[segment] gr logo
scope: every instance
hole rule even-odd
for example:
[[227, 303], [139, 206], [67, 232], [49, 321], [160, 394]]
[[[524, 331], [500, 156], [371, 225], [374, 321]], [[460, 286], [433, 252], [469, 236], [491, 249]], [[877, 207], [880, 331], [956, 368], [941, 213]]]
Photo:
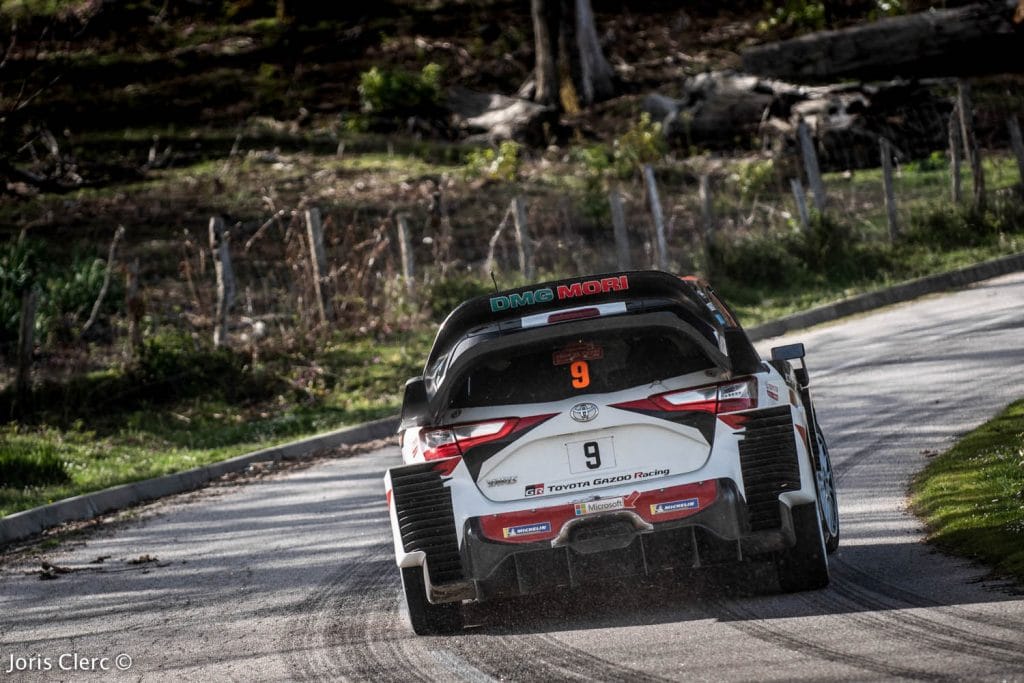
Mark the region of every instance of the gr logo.
[[525, 496], [529, 497], [532, 496], [544, 495], [545, 487], [543, 483], [538, 484], [528, 485], [525, 488]]

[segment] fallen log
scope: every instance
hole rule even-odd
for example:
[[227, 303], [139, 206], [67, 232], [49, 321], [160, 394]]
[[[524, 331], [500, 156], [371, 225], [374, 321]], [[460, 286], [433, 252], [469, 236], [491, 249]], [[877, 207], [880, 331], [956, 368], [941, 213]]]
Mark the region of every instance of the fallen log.
[[839, 30], [816, 32], [793, 39], [751, 47], [741, 52], [743, 70], [749, 73], [796, 82], [813, 83], [834, 82], [845, 79], [868, 80], [890, 80], [894, 78], [973, 76], [1020, 72], [1024, 67], [1019, 57], [1024, 53], [1024, 24], [1014, 22], [1019, 0], [991, 0], [954, 9], [928, 11], [905, 16], [887, 18], [867, 24]]
[[449, 91], [446, 103], [456, 128], [491, 142], [513, 139], [539, 145], [545, 143], [545, 123], [549, 126], [557, 124], [557, 112], [554, 108], [541, 105], [524, 99], [491, 93], [483, 93], [456, 87]]
[[903, 81], [818, 87], [809, 87], [727, 71], [717, 71], [697, 75], [684, 81], [684, 98], [675, 99], [654, 93], [645, 98], [643, 106], [653, 119], [662, 122], [664, 135], [672, 143], [684, 149], [694, 146], [708, 149], [769, 148], [778, 153], [796, 153], [797, 124], [803, 119], [813, 132], [822, 170], [842, 170], [878, 166], [880, 138], [891, 140], [902, 161], [929, 156], [932, 151], [945, 149], [947, 140], [946, 124], [952, 105], [946, 93], [953, 85], [952, 81], [907, 82]]

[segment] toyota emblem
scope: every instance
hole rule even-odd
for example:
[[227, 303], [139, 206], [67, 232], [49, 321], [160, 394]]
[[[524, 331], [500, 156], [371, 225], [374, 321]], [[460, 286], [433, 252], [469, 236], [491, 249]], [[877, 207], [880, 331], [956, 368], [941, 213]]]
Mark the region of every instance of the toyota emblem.
[[570, 416], [577, 422], [589, 422], [596, 418], [599, 412], [597, 404], [586, 402], [577, 404], [573, 406], [570, 412]]

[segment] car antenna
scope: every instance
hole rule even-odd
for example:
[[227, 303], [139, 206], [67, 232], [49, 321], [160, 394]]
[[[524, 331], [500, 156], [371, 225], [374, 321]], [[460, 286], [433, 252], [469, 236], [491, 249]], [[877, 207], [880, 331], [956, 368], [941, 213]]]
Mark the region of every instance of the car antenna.
[[495, 290], [495, 294], [499, 292], [499, 287], [493, 270], [491, 270], [490, 273], [491, 278], [494, 285]]

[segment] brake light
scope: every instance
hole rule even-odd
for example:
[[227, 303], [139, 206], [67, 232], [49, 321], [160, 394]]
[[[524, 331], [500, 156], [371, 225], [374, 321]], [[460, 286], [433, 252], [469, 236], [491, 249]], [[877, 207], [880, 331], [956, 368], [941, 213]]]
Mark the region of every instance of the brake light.
[[757, 380], [752, 377], [729, 382], [658, 394], [642, 400], [618, 404], [614, 407], [638, 409], [642, 410], [649, 409], [673, 412], [695, 411], [719, 414], [757, 408]]
[[717, 412], [718, 390], [717, 386], [710, 386], [682, 391], [668, 393], [652, 396], [651, 400], [663, 410], [672, 411], [700, 411], [713, 413]]
[[602, 314], [598, 307], [588, 307], [550, 314], [547, 319], [548, 324], [598, 317]]
[[449, 426], [422, 430], [419, 435], [425, 460], [436, 460], [461, 455], [467, 450], [479, 444], [504, 438], [513, 431], [519, 422], [517, 418], [505, 419]]
[[757, 398], [758, 390], [756, 378], [748, 378], [740, 381], [719, 385], [718, 396], [718, 413], [726, 413], [749, 409], [757, 407]]

